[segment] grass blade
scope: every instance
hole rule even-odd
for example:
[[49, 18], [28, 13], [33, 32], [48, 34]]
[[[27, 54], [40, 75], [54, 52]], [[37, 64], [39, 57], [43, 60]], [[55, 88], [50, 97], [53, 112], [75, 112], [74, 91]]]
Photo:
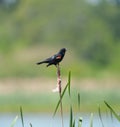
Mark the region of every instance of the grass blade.
[[70, 109], [70, 123], [69, 127], [73, 127], [73, 115], [72, 106]]
[[102, 127], [104, 127], [104, 126], [101, 113], [100, 105], [99, 104], [98, 111], [100, 120], [102, 124]]
[[78, 107], [80, 111], [80, 93], [78, 93]]
[[110, 111], [110, 116], [113, 123], [113, 114], [111, 110]]
[[68, 84], [67, 84], [64, 89], [61, 95], [61, 97], [58, 102], [53, 115], [54, 117], [57, 111], [61, 101], [63, 97], [68, 86]]
[[82, 127], [82, 117], [80, 117], [78, 121], [78, 127]]
[[30, 127], [33, 127], [31, 123], [30, 122]]
[[93, 113], [91, 113], [90, 122], [90, 127], [93, 127]]
[[71, 83], [71, 71], [69, 71], [68, 80], [68, 84], [67, 82], [68, 88], [68, 92], [70, 97], [71, 95], [71, 88], [70, 90], [71, 86], [70, 87]]
[[55, 109], [53, 116], [55, 116], [55, 115], [57, 111], [61, 101], [66, 91], [66, 90], [68, 86], [69, 95], [70, 97], [70, 84], [71, 76], [71, 72], [69, 72], [68, 78], [68, 82], [63, 91], [61, 95], [61, 97], [58, 102]]
[[75, 121], [74, 119], [72, 127], [75, 127]]
[[14, 127], [15, 124], [18, 118], [18, 116], [16, 116], [14, 120], [12, 122], [10, 127]]
[[118, 121], [120, 122], [120, 117], [113, 109], [105, 100], [104, 102], [106, 105], [111, 111]]
[[22, 127], [24, 127], [24, 121], [23, 116], [22, 107], [20, 107], [20, 114], [22, 123]]

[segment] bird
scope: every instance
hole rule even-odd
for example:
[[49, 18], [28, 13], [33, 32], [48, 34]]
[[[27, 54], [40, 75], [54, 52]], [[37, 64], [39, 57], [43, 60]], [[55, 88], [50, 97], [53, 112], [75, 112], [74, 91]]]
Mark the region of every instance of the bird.
[[66, 50], [66, 48], [61, 48], [63, 49], [60, 49], [58, 53], [53, 55], [53, 56], [50, 57], [40, 62], [36, 63], [38, 65], [45, 63], [49, 63], [46, 65], [47, 67], [51, 65], [55, 65], [55, 66], [59, 65], [59, 64], [62, 60], [64, 57]]

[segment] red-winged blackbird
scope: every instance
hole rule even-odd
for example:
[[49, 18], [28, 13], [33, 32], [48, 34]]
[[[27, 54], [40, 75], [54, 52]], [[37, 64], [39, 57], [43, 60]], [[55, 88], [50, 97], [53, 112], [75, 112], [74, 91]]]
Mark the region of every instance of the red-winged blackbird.
[[60, 63], [58, 62], [61, 62], [65, 54], [66, 50], [65, 48], [61, 48], [63, 49], [59, 49], [61, 50], [56, 54], [52, 56], [51, 57], [46, 59], [42, 61], [37, 63], [37, 65], [44, 63], [48, 63], [47, 66], [47, 67], [51, 65], [56, 65]]

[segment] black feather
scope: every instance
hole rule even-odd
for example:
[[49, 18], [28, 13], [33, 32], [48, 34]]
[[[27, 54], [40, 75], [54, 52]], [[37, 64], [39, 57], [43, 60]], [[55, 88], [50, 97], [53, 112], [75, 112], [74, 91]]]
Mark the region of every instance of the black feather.
[[63, 49], [59, 49], [61, 50], [56, 54], [48, 58], [47, 59], [37, 63], [37, 65], [43, 64], [44, 63], [48, 63], [47, 66], [47, 67], [51, 65], [56, 65], [60, 63], [58, 62], [61, 62], [65, 54], [66, 50], [65, 48], [61, 48]]

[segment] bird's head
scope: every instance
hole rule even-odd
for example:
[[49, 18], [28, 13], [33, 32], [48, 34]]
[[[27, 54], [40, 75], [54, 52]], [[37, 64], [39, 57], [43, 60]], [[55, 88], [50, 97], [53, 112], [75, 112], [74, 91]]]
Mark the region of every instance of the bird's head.
[[66, 52], [66, 48], [62, 48], [62, 50], [61, 48], [59, 52], [61, 53], [65, 53]]

